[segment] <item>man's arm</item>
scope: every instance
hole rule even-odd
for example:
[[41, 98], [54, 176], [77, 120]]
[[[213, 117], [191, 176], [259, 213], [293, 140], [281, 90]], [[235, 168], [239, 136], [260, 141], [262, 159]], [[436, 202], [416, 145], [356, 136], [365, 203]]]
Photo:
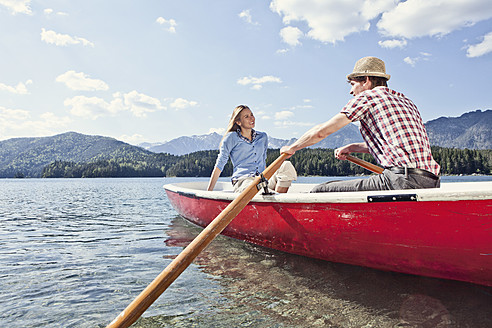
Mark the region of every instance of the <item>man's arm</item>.
[[309, 130], [295, 142], [289, 146], [285, 146], [281, 148], [280, 153], [286, 153], [292, 155], [299, 150], [315, 144], [345, 126], [352, 122], [348, 119], [346, 115], [342, 113], [339, 113], [334, 116], [328, 121], [324, 123], [318, 125], [314, 127]]

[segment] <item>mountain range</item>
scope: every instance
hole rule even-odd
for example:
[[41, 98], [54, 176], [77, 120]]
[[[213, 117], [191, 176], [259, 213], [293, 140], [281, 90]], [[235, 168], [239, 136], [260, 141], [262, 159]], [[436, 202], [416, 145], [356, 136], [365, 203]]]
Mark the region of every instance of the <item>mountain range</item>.
[[[481, 111], [481, 110], [466, 113], [458, 117], [443, 117], [429, 121], [425, 125], [427, 130], [431, 145], [451, 148], [486, 149], [492, 149], [492, 110]], [[218, 149], [222, 136], [216, 133], [202, 135], [184, 136], [161, 143], [145, 143], [139, 144], [139, 146], [150, 151], [158, 153], [169, 153], [175, 155], [182, 155], [202, 150]], [[350, 124], [342, 129], [313, 146], [310, 148], [336, 148], [349, 143], [363, 142], [358, 128], [355, 124]], [[278, 149], [285, 145], [293, 143], [297, 139], [293, 138], [289, 140], [269, 137], [269, 148], [274, 149]]]
[[[158, 153], [169, 153], [175, 155], [182, 155], [198, 151], [218, 149], [221, 140], [223, 136], [217, 133], [203, 135], [183, 136], [167, 142], [159, 143], [142, 143], [137, 146], [139, 146], [150, 151]], [[310, 148], [335, 148], [346, 143], [359, 142], [363, 142], [357, 126], [355, 124], [351, 124], [331, 135], [312, 147]], [[293, 138], [289, 139], [281, 139], [270, 137], [268, 139], [269, 143], [268, 148], [273, 149], [278, 149], [284, 146], [292, 143], [298, 139]]]
[[[173, 155], [182, 155], [202, 150], [217, 149], [222, 136], [216, 133], [198, 136], [180, 137], [161, 144], [142, 144], [138, 146], [134, 146], [110, 137], [86, 135], [74, 132], [69, 132], [49, 137], [15, 138], [0, 141], [0, 177], [13, 177], [21, 172], [20, 176], [39, 177], [45, 166], [56, 161], [62, 161], [80, 163], [87, 163], [102, 160], [109, 160], [144, 161], [158, 153], [167, 153]], [[425, 123], [431, 145], [452, 148], [485, 149], [492, 149], [492, 110], [482, 111], [478, 110], [464, 114], [459, 117], [442, 117]], [[317, 144], [312, 148], [333, 148], [353, 142], [358, 142], [362, 140], [357, 126], [351, 124]], [[269, 137], [269, 148], [277, 149], [297, 139], [286, 140]]]
[[492, 110], [483, 111], [478, 110], [466, 113], [458, 117], [443, 117], [430, 121], [425, 124], [427, 130], [431, 145], [450, 148], [487, 149], [492, 149]]

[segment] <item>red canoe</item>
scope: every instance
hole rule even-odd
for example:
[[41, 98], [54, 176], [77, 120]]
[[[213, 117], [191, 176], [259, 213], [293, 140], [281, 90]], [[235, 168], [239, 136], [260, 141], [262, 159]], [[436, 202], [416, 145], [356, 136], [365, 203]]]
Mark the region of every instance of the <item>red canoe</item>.
[[[290, 253], [331, 261], [411, 274], [457, 280], [492, 286], [492, 182], [470, 182], [466, 183], [443, 183], [440, 189], [429, 189], [311, 194], [307, 192], [315, 185], [295, 183], [287, 194], [263, 195], [259, 192], [222, 233], [228, 236]], [[206, 191], [207, 181], [170, 184], [164, 186], [170, 202], [180, 215], [199, 226], [206, 227], [237, 195], [231, 191], [230, 183], [219, 182], [213, 192]]]

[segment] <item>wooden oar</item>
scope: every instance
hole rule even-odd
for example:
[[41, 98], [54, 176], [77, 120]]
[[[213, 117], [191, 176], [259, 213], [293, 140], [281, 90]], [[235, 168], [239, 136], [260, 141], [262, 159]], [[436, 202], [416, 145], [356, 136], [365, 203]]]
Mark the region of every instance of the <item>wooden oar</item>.
[[[128, 327], [138, 319], [145, 311], [167, 288], [191, 263], [206, 246], [219, 234], [223, 231], [226, 227], [258, 192], [257, 186], [260, 182], [260, 177], [257, 177], [252, 184], [241, 193], [173, 260], [141, 293], [138, 297], [133, 300], [106, 328], [124, 328]], [[287, 154], [281, 154], [271, 165], [266, 168], [263, 174], [266, 179], [270, 179], [288, 156]]]
[[358, 158], [350, 155], [346, 155], [347, 160], [366, 169], [375, 173], [380, 174], [384, 171], [384, 168], [382, 168], [378, 166]]

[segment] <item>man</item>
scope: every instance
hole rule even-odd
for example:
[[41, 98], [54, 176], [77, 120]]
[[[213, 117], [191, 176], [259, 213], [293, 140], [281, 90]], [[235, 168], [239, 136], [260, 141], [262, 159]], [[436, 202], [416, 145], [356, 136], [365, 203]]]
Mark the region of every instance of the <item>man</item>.
[[440, 167], [433, 159], [427, 134], [419, 112], [413, 102], [402, 94], [387, 87], [387, 81], [391, 76], [386, 73], [384, 61], [374, 57], [364, 57], [356, 62], [352, 73], [346, 77], [351, 86], [350, 94], [354, 96], [339, 113], [326, 122], [318, 125], [306, 132], [301, 138], [291, 145], [282, 147], [280, 152], [292, 155], [298, 150], [313, 145], [352, 122], [358, 121], [364, 142], [351, 144], [342, 147], [335, 150], [335, 157], [344, 161], [347, 155], [353, 152], [370, 153], [385, 169], [382, 174], [371, 176], [366, 179], [358, 179], [342, 181], [332, 181], [316, 186], [311, 192], [326, 192], [381, 190], [425, 188], [436, 188], [440, 186], [439, 171]]

